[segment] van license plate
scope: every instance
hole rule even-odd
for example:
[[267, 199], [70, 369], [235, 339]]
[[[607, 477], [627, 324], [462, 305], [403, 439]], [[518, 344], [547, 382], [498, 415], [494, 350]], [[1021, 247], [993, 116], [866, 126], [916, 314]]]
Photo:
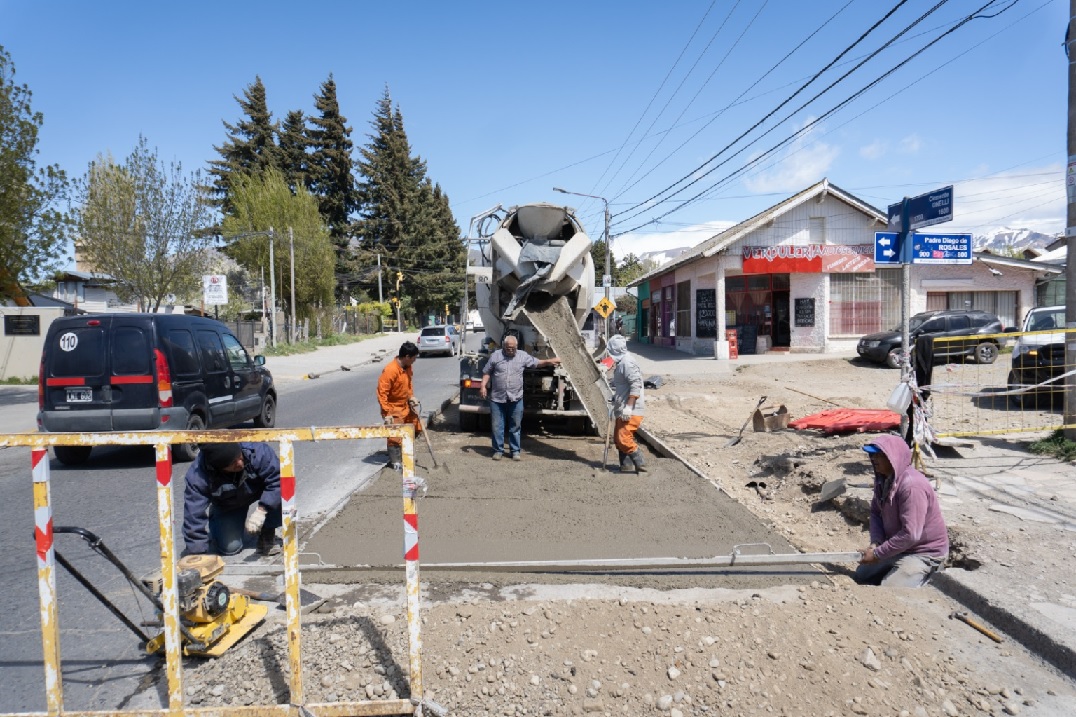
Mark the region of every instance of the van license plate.
[[68, 388], [66, 392], [67, 402], [71, 403], [78, 402], [91, 402], [92, 398], [92, 391], [88, 388], [80, 388], [76, 389]]

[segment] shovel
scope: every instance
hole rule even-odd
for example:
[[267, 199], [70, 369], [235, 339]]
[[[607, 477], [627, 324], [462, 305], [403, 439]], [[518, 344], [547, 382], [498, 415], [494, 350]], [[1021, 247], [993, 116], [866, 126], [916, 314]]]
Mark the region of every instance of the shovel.
[[609, 417], [607, 425], [607, 429], [605, 438], [602, 467], [604, 471], [607, 467], [607, 465], [611, 436], [613, 431], [614, 421], [613, 411], [610, 409]]
[[430, 421], [428, 417], [427, 420], [423, 428], [422, 433], [431, 456], [433, 463], [435, 469], [439, 467], [428, 433], [428, 428]]
[[724, 447], [731, 447], [737, 444], [741, 441], [743, 432], [757, 410], [767, 400], [767, 396], [763, 395], [759, 400], [755, 408], [751, 412], [739, 430], [738, 434], [727, 442]]

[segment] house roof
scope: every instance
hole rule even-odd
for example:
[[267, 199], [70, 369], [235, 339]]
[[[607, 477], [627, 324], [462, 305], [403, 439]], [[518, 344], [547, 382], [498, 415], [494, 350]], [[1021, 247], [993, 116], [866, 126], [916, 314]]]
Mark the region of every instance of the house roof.
[[1000, 256], [987, 253], [973, 252], [975, 260], [986, 264], [1053, 274], [1062, 274], [1066, 268], [1062, 265], [1050, 263], [1044, 263], [1041, 259], [1031, 260], [1020, 259], [1015, 257]]
[[724, 251], [733, 243], [794, 208], [811, 200], [821, 200], [830, 196], [843, 202], [871, 217], [884, 226], [888, 220], [887, 214], [849, 193], [830, 183], [827, 177], [819, 182], [742, 222], [696, 245], [671, 262], [640, 277], [628, 285], [633, 287], [670, 272], [699, 258], [709, 258]]
[[1035, 258], [1035, 263], [1043, 263], [1056, 264], [1064, 266], [1067, 260], [1067, 245], [1063, 244], [1046, 252]]
[[112, 283], [116, 280], [111, 275], [103, 273], [88, 272], [75, 270], [64, 270], [58, 274], [58, 280], [65, 281], [83, 281], [89, 284], [99, 285], [101, 284]]

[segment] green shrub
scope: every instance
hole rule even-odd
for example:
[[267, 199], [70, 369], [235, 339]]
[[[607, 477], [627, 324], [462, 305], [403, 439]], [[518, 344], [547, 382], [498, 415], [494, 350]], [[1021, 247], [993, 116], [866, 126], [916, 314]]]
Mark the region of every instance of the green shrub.
[[1053, 432], [1049, 437], [1031, 444], [1029, 448], [1033, 453], [1053, 456], [1059, 460], [1068, 461], [1076, 460], [1076, 442], [1068, 440], [1064, 437], [1064, 431], [1059, 429]]

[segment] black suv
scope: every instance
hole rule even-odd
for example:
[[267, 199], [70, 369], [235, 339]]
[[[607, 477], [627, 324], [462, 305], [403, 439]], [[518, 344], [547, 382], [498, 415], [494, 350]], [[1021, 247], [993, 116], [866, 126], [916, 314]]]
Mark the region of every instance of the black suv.
[[[132, 314], [91, 314], [54, 320], [44, 341], [40, 368], [38, 428], [44, 432], [90, 432], [156, 430], [196, 430], [229, 427], [253, 419], [256, 427], [273, 427], [276, 419], [277, 391], [262, 355], [252, 357], [222, 322], [190, 315]], [[88, 460], [91, 446], [55, 446], [55, 455], [61, 463], [74, 466]], [[173, 445], [176, 460], [194, 460], [198, 445]]]
[[[977, 310], [942, 310], [926, 312], [912, 316], [910, 320], [910, 338], [913, 343], [921, 335], [931, 335], [935, 338], [969, 336], [967, 340], [934, 342], [933, 348], [935, 363], [941, 363], [953, 358], [969, 358], [981, 364], [992, 364], [1000, 351], [997, 338], [977, 338], [982, 335], [999, 334], [1004, 329], [997, 315]], [[860, 357], [895, 368], [899, 367], [902, 353], [902, 330], [899, 326], [891, 331], [874, 333], [862, 337], [857, 344], [857, 351]]]

